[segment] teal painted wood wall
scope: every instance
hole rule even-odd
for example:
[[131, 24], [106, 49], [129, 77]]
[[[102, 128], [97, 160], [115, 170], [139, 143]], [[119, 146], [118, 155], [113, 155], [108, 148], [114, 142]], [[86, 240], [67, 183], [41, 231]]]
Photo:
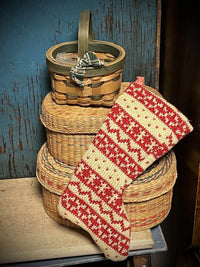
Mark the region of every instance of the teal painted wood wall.
[[9, 178], [35, 176], [36, 159], [38, 151], [45, 140], [45, 131], [40, 121], [41, 104], [45, 96], [51, 89], [45, 58], [45, 54], [48, 48], [58, 43], [68, 41], [77, 40], [78, 23], [81, 10], [86, 9], [91, 10], [93, 18], [93, 27], [95, 31], [95, 39], [103, 40], [116, 43], [123, 47], [126, 52], [126, 62], [123, 73], [123, 81], [133, 81], [137, 75], [144, 76], [147, 84], [153, 87], [155, 86], [156, 54], [156, 33], [157, 11], [157, 0], [69, 0], [1, 0], [0, 19], [0, 71], [1, 75], [0, 86], [0, 178]]

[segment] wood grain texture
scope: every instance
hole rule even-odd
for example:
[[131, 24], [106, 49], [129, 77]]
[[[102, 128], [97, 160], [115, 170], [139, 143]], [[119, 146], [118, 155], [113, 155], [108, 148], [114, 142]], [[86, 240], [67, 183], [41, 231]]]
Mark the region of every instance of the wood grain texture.
[[174, 151], [177, 158], [177, 165], [178, 177], [176, 185], [174, 189], [173, 203], [171, 213], [167, 220], [163, 224], [163, 230], [165, 234], [168, 245], [168, 252], [163, 260], [163, 267], [175, 266], [178, 252], [176, 252], [191, 247], [192, 243], [194, 222], [195, 208], [197, 193], [198, 177], [200, 157], [200, 110], [199, 106], [200, 100], [200, 61], [199, 44], [200, 40], [199, 29], [199, 15], [197, 3], [193, 1], [189, 4], [182, 1], [167, 0], [169, 1], [163, 1], [163, 12], [161, 49], [162, 53], [161, 57], [160, 82], [160, 90], [164, 97], [182, 111], [189, 119], [194, 128], [193, 132], [175, 147]]
[[141, 1], [125, 0], [99, 0], [95, 1], [89, 0], [79, 0], [75, 1], [67, 0], [60, 0], [56, 2], [52, 0], [35, 1], [29, 0], [12, 1], [11, 5], [9, 1], [2, 0], [0, 12], [0, 33], [1, 37], [0, 48], [1, 54], [0, 69], [1, 73], [0, 90], [1, 115], [0, 124], [1, 129], [0, 138], [0, 178], [5, 178], [35, 176], [36, 155], [45, 139], [45, 134], [39, 119], [41, 108], [41, 104], [44, 97], [50, 89], [50, 80], [45, 61], [45, 52], [52, 46], [58, 43], [69, 41], [77, 40], [79, 16], [81, 10], [86, 9], [91, 10], [93, 19], [93, 26], [95, 33], [95, 39], [113, 42], [123, 47], [126, 52], [126, 61], [123, 73], [123, 81], [133, 81], [137, 75], [145, 77], [147, 85], [155, 87], [156, 52], [157, 42], [157, 0], [145, 0]]
[[142, 256], [138, 256], [133, 258], [134, 266], [135, 267], [145, 267], [143, 266], [147, 267], [151, 267], [151, 255], [140, 255]]
[[199, 165], [198, 182], [197, 186], [196, 201], [195, 207], [194, 222], [193, 233], [192, 242], [192, 246], [194, 247], [198, 247], [200, 250], [200, 163]]

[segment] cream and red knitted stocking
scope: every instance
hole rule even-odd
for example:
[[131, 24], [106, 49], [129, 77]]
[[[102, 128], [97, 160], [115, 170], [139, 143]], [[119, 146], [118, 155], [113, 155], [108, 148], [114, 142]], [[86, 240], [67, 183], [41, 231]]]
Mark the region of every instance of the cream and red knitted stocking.
[[172, 105], [165, 100], [155, 95], [137, 83], [131, 83], [122, 95], [120, 95], [111, 110], [94, 140], [78, 165], [74, 173], [68, 186], [64, 191], [60, 199], [58, 209], [62, 217], [66, 218], [88, 231], [94, 240], [102, 250], [106, 257], [114, 261], [124, 260], [128, 255], [130, 239], [130, 225], [124, 210], [122, 200], [122, 195], [125, 188], [150, 165], [157, 159], [170, 150], [177, 142], [187, 134], [192, 131], [192, 127], [185, 116]]

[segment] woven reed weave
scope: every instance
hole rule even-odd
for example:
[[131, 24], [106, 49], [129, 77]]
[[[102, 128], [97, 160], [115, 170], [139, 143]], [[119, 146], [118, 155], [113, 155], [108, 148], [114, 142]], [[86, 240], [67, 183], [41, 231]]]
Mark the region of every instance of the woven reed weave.
[[[166, 217], [171, 209], [172, 191], [177, 176], [176, 169], [176, 160], [174, 152], [170, 150], [170, 152], [157, 161], [152, 165], [130, 185], [125, 190], [123, 196], [123, 201], [127, 215], [130, 221], [132, 231], [136, 231], [148, 229], [162, 222]], [[73, 173], [75, 167], [60, 162], [51, 156], [45, 143], [39, 151], [37, 159], [37, 170], [36, 175], [43, 188], [43, 193], [44, 207], [46, 212], [52, 219], [61, 224], [68, 226], [77, 227], [67, 220], [62, 218], [57, 211], [57, 207], [60, 195], [61, 195], [64, 189], [68, 184]]]
[[54, 100], [57, 104], [74, 104], [82, 106], [87, 106], [91, 105], [96, 106], [106, 106], [111, 107], [115, 102], [120, 90], [122, 75], [122, 69], [121, 69], [109, 75], [93, 77], [89, 78], [84, 78], [83, 82], [84, 84], [84, 90], [81, 90], [71, 79], [68, 75], [59, 75], [51, 72], [51, 76], [52, 92], [53, 90], [52, 96]]
[[78, 135], [72, 134], [73, 135], [67, 134], [57, 133], [53, 131], [47, 129], [46, 131], [47, 135], [47, 144], [49, 151], [55, 158], [64, 163], [65, 163], [76, 166], [84, 154], [87, 149], [94, 138], [96, 134], [76, 134]]
[[44, 126], [50, 130], [60, 133], [71, 134], [96, 134], [99, 130], [110, 109], [111, 108], [97, 107], [79, 107], [81, 106], [58, 105], [53, 101], [51, 96], [51, 92], [46, 95], [43, 101], [42, 106], [42, 112], [40, 117], [42, 122]]
[[99, 130], [110, 109], [111, 108], [99, 107], [86, 107], [62, 105], [57, 105], [52, 99], [50, 92], [45, 98], [42, 104], [42, 109], [41, 120], [46, 129], [48, 148], [51, 155], [60, 161], [68, 164], [75, 165], [79, 162], [89, 145], [92, 141]]
[[[46, 127], [48, 148], [51, 155], [60, 161], [67, 164], [73, 165], [77, 165], [86, 150], [99, 130], [102, 125], [105, 118], [110, 110], [110, 108], [106, 107], [86, 107], [62, 105], [57, 105], [52, 99], [50, 92], [45, 98], [42, 104], [42, 109], [41, 120], [44, 126]], [[121, 86], [120, 93], [122, 93], [129, 83], [125, 83], [123, 82]], [[148, 89], [153, 91], [158, 94], [156, 90], [146, 86]]]

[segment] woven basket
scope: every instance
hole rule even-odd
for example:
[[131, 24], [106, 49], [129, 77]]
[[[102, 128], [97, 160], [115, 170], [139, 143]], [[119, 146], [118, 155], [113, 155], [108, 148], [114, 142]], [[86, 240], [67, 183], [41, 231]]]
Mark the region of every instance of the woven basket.
[[[174, 152], [170, 150], [170, 152], [157, 161], [152, 165], [130, 185], [125, 190], [123, 196], [123, 201], [126, 212], [131, 224], [131, 231], [138, 231], [148, 229], [162, 222], [167, 216], [171, 208], [172, 194], [173, 187], [177, 177], [176, 166], [176, 160]], [[44, 208], [46, 212], [52, 219], [61, 224], [72, 227], [78, 227], [60, 216], [57, 210], [59, 199], [63, 191], [67, 186], [74, 171], [75, 167], [60, 162], [51, 156], [45, 143], [39, 151], [37, 159], [37, 170], [36, 174], [38, 179], [42, 186], [43, 194]]]
[[[77, 104], [83, 106], [95, 105], [112, 106], [118, 94], [121, 83], [123, 66], [125, 62], [125, 52], [123, 48], [113, 43], [102, 41], [93, 40], [93, 35], [91, 13], [87, 10], [83, 10], [80, 15], [79, 26], [78, 41], [67, 42], [55, 45], [46, 52], [46, 62], [51, 74], [51, 82], [53, 94], [52, 93], [53, 98], [57, 104]], [[70, 78], [69, 74], [71, 69], [76, 63], [78, 57], [82, 58], [87, 51], [92, 51], [98, 58], [104, 62], [104, 66], [98, 69], [89, 66], [86, 70], [83, 82], [84, 86], [84, 91]], [[69, 61], [63, 61], [58, 59], [58, 54], [64, 53], [64, 55]]]
[[71, 106], [67, 105], [63, 106], [61, 105], [57, 105], [52, 99], [50, 92], [45, 98], [42, 104], [42, 109], [41, 120], [43, 124], [46, 128], [48, 149], [51, 155], [60, 161], [67, 164], [75, 165], [79, 162], [89, 145], [92, 141], [99, 130], [110, 109], [102, 107], [89, 107]]
[[[105, 107], [87, 107], [63, 105], [57, 105], [52, 99], [50, 91], [45, 98], [42, 104], [41, 120], [44, 126], [46, 127], [48, 148], [51, 155], [60, 161], [67, 164], [76, 166], [84, 154], [90, 144], [98, 132], [103, 123], [103, 122], [111, 108]], [[121, 85], [120, 93], [122, 93], [129, 83], [124, 81]], [[150, 87], [146, 86], [149, 90], [153, 91], [157, 94], [159, 93]]]

